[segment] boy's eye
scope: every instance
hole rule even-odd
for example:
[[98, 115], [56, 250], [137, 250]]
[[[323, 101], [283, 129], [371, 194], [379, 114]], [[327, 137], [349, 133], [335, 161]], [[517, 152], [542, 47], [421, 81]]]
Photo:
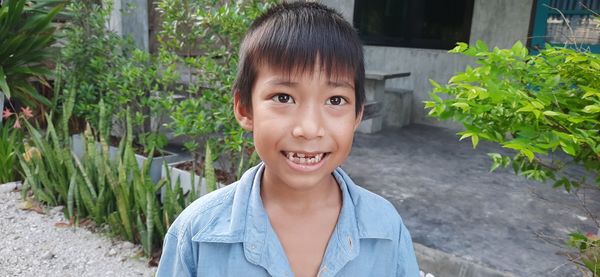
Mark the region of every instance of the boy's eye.
[[295, 103], [293, 99], [290, 95], [281, 93], [272, 97], [272, 100], [279, 103]]
[[334, 105], [336, 106], [346, 104], [347, 102], [343, 97], [339, 96], [332, 96], [334, 97], [330, 97], [326, 102], [327, 105]]

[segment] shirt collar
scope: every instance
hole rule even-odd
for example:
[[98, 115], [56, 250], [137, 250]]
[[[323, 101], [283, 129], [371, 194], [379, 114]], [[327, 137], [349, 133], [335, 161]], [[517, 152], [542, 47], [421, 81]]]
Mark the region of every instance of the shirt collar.
[[[202, 242], [243, 243], [244, 253], [248, 261], [261, 266], [275, 276], [291, 276], [291, 274], [285, 253], [271, 226], [260, 196], [261, 180], [265, 165], [261, 163], [245, 173], [239, 181], [235, 189], [235, 193], [231, 194], [233, 198], [228, 201], [232, 205], [222, 205], [222, 210], [214, 215], [209, 224], [195, 235], [192, 240]], [[360, 253], [360, 239], [370, 238], [379, 239], [392, 239], [390, 229], [380, 224], [371, 224], [369, 217], [360, 212], [362, 202], [357, 187], [350, 178], [341, 168], [337, 168], [333, 173], [342, 193], [342, 208], [334, 231], [329, 241], [322, 266], [327, 268], [327, 273], [336, 272]]]

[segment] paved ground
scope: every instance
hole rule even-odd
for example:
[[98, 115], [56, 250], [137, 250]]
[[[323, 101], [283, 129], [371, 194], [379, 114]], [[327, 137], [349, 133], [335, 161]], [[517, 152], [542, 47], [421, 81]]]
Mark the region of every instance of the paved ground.
[[[596, 232], [593, 222], [581, 208], [575, 196], [558, 189], [552, 189], [550, 185], [529, 181], [507, 169], [489, 172], [491, 162], [486, 153], [492, 152], [511, 153], [492, 144], [482, 143], [474, 151], [469, 140], [459, 142], [454, 130], [418, 125], [412, 125], [401, 129], [389, 129], [373, 135], [357, 134], [351, 155], [344, 167], [357, 183], [389, 199], [398, 209], [410, 231], [415, 242], [497, 270], [508, 272], [518, 276], [579, 276], [578, 270], [559, 253], [569, 251], [568, 248], [551, 244], [540, 237], [566, 238], [567, 234], [576, 229]], [[600, 194], [596, 191], [587, 195], [589, 208], [600, 215]]]

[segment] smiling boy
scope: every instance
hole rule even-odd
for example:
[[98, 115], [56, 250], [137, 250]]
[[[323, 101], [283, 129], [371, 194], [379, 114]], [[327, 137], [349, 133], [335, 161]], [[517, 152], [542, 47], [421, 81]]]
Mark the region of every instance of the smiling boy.
[[246, 172], [240, 180], [224, 188], [200, 198], [185, 209], [170, 228], [165, 239], [157, 276], [420, 276], [410, 236], [395, 208], [386, 200], [357, 186], [340, 167], [350, 153], [354, 132], [361, 120], [364, 101], [364, 66], [361, 42], [353, 28], [336, 12], [320, 4], [295, 2], [273, 7], [253, 23], [242, 43], [238, 75], [234, 87], [234, 111], [240, 126], [253, 133], [255, 148], [263, 163]]

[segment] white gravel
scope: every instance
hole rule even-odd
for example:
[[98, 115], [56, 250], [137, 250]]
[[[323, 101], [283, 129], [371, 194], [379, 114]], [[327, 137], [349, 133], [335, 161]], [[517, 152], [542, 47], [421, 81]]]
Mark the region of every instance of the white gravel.
[[128, 242], [118, 241], [82, 228], [66, 227], [56, 227], [56, 222], [68, 223], [59, 208], [46, 209], [46, 214], [40, 214], [33, 211], [20, 209], [21, 201], [20, 193], [6, 189], [10, 184], [0, 185], [0, 276], [75, 276], [79, 277], [88, 276], [154, 276], [156, 268], [147, 266], [147, 259], [141, 257], [141, 248]]

